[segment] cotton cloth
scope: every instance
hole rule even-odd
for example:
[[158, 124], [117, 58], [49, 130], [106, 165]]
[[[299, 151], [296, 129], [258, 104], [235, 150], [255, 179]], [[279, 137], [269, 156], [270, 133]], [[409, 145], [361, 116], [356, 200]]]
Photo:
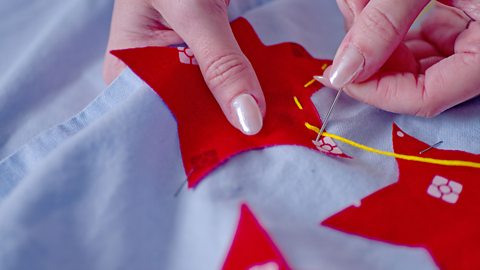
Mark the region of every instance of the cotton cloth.
[[[427, 250], [389, 244], [343, 233], [320, 225], [321, 221], [398, 180], [396, 160], [340, 145], [354, 159], [348, 161], [336, 159], [295, 146], [281, 146], [247, 152], [236, 156], [208, 176], [197, 188], [173, 196], [186, 177], [182, 165], [175, 119], [158, 95], [128, 69], [105, 90], [101, 80], [101, 69], [112, 5], [110, 1], [85, 0], [29, 2], [23, 0], [1, 2], [0, 49], [3, 57], [0, 80], [0, 205], [0, 269], [220, 269], [233, 239], [242, 203], [246, 202], [277, 244], [291, 267], [298, 269], [437, 269]], [[329, 131], [374, 147], [392, 151], [391, 128], [393, 122], [417, 139], [432, 143], [443, 140], [441, 147], [480, 154], [480, 98], [475, 99], [453, 108], [432, 120], [388, 113], [342, 96], [329, 123]], [[275, 44], [287, 41], [299, 43], [317, 58], [332, 59], [343, 34], [343, 21], [334, 1], [293, 0], [247, 1], [232, 1], [231, 18], [242, 15], [250, 22], [265, 44]], [[328, 90], [315, 93], [312, 100], [323, 118], [336, 92]]]

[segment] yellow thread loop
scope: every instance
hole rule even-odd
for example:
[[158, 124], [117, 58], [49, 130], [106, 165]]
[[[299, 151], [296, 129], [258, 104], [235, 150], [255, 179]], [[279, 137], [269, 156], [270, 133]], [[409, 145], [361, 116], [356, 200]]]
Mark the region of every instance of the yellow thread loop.
[[294, 98], [294, 101], [297, 106], [300, 110], [303, 110], [303, 107], [296, 96], [292, 97]]
[[[434, 164], [448, 166], [470, 167], [473, 168], [480, 168], [480, 163], [476, 162], [467, 161], [459, 160], [446, 160], [422, 157], [410, 155], [400, 154], [381, 150], [370, 147], [353, 141], [331, 133], [323, 132], [322, 135], [340, 141], [356, 148], [369, 152], [381, 155], [393, 157], [399, 159]], [[320, 131], [318, 127], [312, 125], [306, 122], [305, 125], [308, 129], [314, 131], [316, 134]]]
[[317, 81], [314, 79], [310, 80], [312, 81], [307, 82], [304, 86], [304, 88], [306, 88], [310, 86]]

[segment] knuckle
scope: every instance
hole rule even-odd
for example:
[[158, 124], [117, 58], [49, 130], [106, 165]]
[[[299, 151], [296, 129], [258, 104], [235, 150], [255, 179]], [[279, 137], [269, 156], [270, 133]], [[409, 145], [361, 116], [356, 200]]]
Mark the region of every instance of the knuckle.
[[433, 105], [432, 98], [429, 94], [428, 88], [426, 84], [426, 78], [423, 76], [419, 76], [421, 77], [417, 78], [415, 88], [419, 90], [418, 99], [414, 102], [412, 102], [410, 109], [410, 113], [415, 116], [423, 117], [427, 118], [431, 118], [437, 115], [436, 111]]
[[364, 12], [364, 20], [363, 20], [365, 28], [369, 31], [374, 33], [385, 40], [390, 41], [393, 37], [398, 36], [401, 34], [400, 28], [391, 17], [391, 16], [381, 9], [375, 7], [371, 7], [368, 12]]
[[422, 89], [422, 93], [420, 98], [420, 102], [418, 102], [415, 110], [414, 111], [413, 115], [428, 118], [432, 118], [438, 115], [443, 111], [442, 109], [432, 97], [428, 95], [427, 89], [425, 87]]
[[378, 79], [376, 86], [376, 95], [381, 98], [379, 99], [384, 101], [387, 103], [398, 99], [399, 92], [399, 88], [396, 81], [389, 80], [384, 77], [382, 77]]
[[224, 85], [232, 80], [236, 79], [239, 76], [247, 71], [250, 65], [244, 60], [242, 55], [234, 53], [229, 54], [221, 55], [212, 59], [211, 61], [207, 63], [204, 74], [206, 82], [212, 88], [216, 88]]
[[[460, 54], [456, 54], [451, 57], [454, 57], [456, 61], [458, 58], [459, 63], [467, 69], [474, 68], [478, 67], [480, 64], [480, 53], [474, 53], [468, 52], [470, 53]], [[480, 45], [478, 44], [474, 44], [479, 47], [480, 50]]]
[[[341, 11], [344, 15], [348, 15], [353, 16], [354, 14], [352, 9], [349, 3], [349, 1], [345, 0], [336, 0], [337, 4], [339, 7]], [[348, 14], [345, 14], [346, 13]]]
[[224, 0], [210, 0], [208, 1], [207, 1], [209, 5], [209, 11], [213, 13], [215, 15], [222, 15], [226, 14], [227, 10], [227, 2]]

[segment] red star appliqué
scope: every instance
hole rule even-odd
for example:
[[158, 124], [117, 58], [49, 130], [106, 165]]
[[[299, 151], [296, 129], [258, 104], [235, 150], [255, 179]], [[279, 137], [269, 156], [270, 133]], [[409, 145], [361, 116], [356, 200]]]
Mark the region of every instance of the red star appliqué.
[[223, 266], [222, 270], [282, 270], [291, 269], [288, 265], [280, 252], [266, 231], [262, 227], [245, 203], [241, 208], [240, 220], [237, 229], [233, 242]]
[[[221, 110], [206, 85], [190, 50], [179, 48], [151, 47], [122, 50], [111, 52], [123, 61], [161, 96], [177, 120], [180, 143], [184, 167], [191, 187], [199, 183], [204, 176], [234, 155], [244, 151], [278, 145], [298, 145], [317, 150], [312, 141], [317, 135], [305, 127], [305, 123], [320, 126], [321, 122], [316, 109], [310, 99], [311, 95], [322, 85], [316, 83], [306, 88], [303, 85], [328, 65], [331, 61], [314, 59], [301, 46], [291, 43], [284, 43], [272, 46], [263, 45], [248, 22], [243, 18], [232, 23], [232, 28], [242, 50], [252, 63], [264, 92], [268, 107], [262, 131], [254, 136], [246, 136], [231, 126], [223, 115]], [[329, 149], [326, 144], [321, 150], [335, 156], [348, 157], [332, 144]]]
[[[452, 167], [401, 160], [397, 160], [400, 174], [398, 182], [387, 187], [363, 199], [360, 207], [350, 207], [324, 221], [322, 224], [345, 232], [395, 244], [416, 247], [423, 247], [428, 250], [440, 268], [445, 269], [480, 269], [480, 263], [478, 259], [480, 255], [480, 169], [461, 167]], [[419, 151], [426, 149], [428, 145], [413, 138], [394, 125], [393, 132], [393, 144], [395, 152], [410, 155], [419, 155]], [[480, 155], [457, 151], [432, 149], [421, 156], [439, 159], [462, 160], [476, 162], [480, 162]]]

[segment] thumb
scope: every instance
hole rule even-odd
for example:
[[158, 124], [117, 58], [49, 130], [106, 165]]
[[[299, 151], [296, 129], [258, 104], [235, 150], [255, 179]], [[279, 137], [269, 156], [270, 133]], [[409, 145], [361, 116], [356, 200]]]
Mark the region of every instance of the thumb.
[[379, 70], [399, 45], [416, 18], [424, 7], [428, 4], [429, 0], [406, 0], [402, 1], [390, 0], [370, 0], [366, 6], [355, 20], [353, 25], [340, 46], [334, 59], [329, 79], [331, 83], [335, 88], [339, 89], [354, 81], [361, 81], [368, 78]]
[[345, 23], [345, 27], [347, 30], [350, 29], [353, 24], [355, 19], [361, 12], [363, 10], [370, 0], [337, 0], [337, 3], [338, 7], [344, 18]]
[[164, 1], [164, 5], [160, 4], [159, 10], [170, 25], [185, 41], [192, 50], [198, 62], [206, 83], [229, 121], [234, 126], [245, 134], [250, 135], [257, 134], [262, 128], [266, 105], [260, 84], [251, 64], [242, 52], [231, 30], [227, 14], [227, 3], [223, 0], [188, 0], [181, 4], [171, 4], [177, 1]]

